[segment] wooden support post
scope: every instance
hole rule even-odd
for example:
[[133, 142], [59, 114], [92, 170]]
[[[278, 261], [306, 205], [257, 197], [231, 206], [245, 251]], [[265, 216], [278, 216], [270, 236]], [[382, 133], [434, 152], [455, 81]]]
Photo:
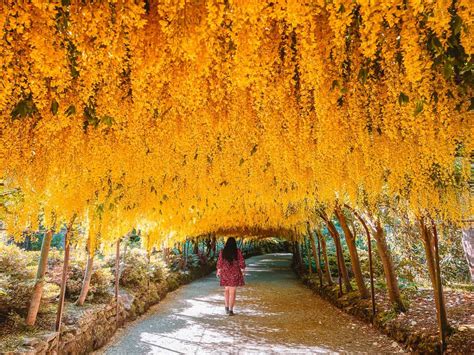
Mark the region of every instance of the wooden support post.
[[[323, 285], [322, 271], [321, 258], [321, 251], [320, 240], [320, 236], [316, 233], [317, 242], [318, 256], [318, 262], [320, 277], [320, 287], [324, 286]], [[314, 237], [313, 235], [313, 239], [314, 241]]]
[[116, 250], [115, 271], [115, 295], [116, 317], [116, 328], [119, 328], [120, 323], [119, 316], [120, 316], [119, 311], [119, 286], [120, 270], [119, 272], [120, 266], [120, 240], [117, 240], [116, 245]]
[[437, 300], [439, 304], [438, 321], [440, 341], [442, 350], [443, 352], [446, 348], [446, 338], [449, 334], [450, 329], [447, 317], [445, 301], [441, 277], [440, 261], [439, 254], [438, 235], [436, 225], [433, 219], [431, 218], [434, 255], [434, 260], [436, 275], [436, 286]]
[[55, 327], [55, 331], [58, 332], [58, 345], [59, 347], [59, 342], [64, 305], [66, 288], [67, 279], [69, 266], [70, 252], [70, 239], [72, 232], [72, 228], [75, 218], [75, 214], [67, 227], [66, 232], [64, 238], [64, 250], [63, 267], [61, 280], [59, 301], [58, 306], [56, 317]]
[[444, 351], [446, 344], [446, 338], [450, 330], [447, 318], [445, 303], [441, 280], [439, 260], [438, 242], [438, 238], [436, 226], [433, 220], [431, 220], [431, 229], [425, 224], [424, 217], [419, 220], [425, 249], [427, 265], [434, 292], [434, 297], [437, 314], [437, 320], [439, 332], [441, 351]]

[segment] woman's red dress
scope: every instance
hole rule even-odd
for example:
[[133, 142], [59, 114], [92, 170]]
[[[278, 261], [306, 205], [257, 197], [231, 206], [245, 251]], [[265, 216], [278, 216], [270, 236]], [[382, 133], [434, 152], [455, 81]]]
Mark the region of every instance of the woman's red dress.
[[222, 251], [220, 251], [217, 264], [217, 268], [221, 270], [220, 273], [220, 286], [229, 286], [233, 287], [245, 285], [244, 278], [241, 269], [244, 269], [246, 266], [245, 261], [241, 252], [240, 249], [237, 249], [237, 259], [234, 259], [231, 263], [225, 259], [222, 255]]

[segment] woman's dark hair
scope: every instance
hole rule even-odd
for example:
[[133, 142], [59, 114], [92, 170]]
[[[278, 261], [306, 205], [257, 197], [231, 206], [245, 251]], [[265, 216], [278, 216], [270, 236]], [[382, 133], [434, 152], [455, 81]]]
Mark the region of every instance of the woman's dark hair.
[[237, 259], [237, 246], [236, 241], [234, 237], [229, 237], [227, 240], [223, 250], [222, 255], [224, 259], [231, 263], [233, 262], [233, 260]]

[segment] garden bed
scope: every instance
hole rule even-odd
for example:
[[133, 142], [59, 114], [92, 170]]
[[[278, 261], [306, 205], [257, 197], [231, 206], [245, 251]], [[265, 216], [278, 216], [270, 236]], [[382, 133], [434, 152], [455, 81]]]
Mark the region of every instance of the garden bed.
[[[38, 317], [37, 324], [33, 327], [26, 327], [20, 315], [11, 316], [4, 322], [0, 324], [0, 353], [9, 355], [18, 354], [42, 354], [56, 352], [63, 354], [87, 354], [104, 346], [112, 337], [117, 330], [116, 304], [110, 289], [108, 296], [102, 295], [98, 298], [93, 298], [82, 306], [77, 306], [73, 301], [66, 301], [60, 338], [54, 330], [56, 305], [53, 301], [45, 304], [43, 310]], [[215, 270], [216, 261], [214, 258], [190, 264], [186, 271], [178, 270], [165, 272], [158, 277], [159, 282], [146, 282], [146, 273], [141, 268], [142, 256], [131, 254], [130, 270], [125, 269], [122, 275], [119, 300], [119, 327], [136, 319], [162, 300], [167, 294], [183, 285], [207, 275]], [[246, 258], [268, 252], [275, 252], [271, 246], [249, 250], [243, 254]], [[50, 272], [50, 280], [54, 275], [54, 266]], [[282, 247], [275, 244], [276, 249]]]
[[[325, 299], [346, 312], [373, 325], [400, 343], [404, 345], [407, 350], [420, 353], [440, 353], [440, 349], [433, 295], [433, 291], [427, 289], [407, 292], [403, 294], [408, 306], [408, 312], [396, 314], [390, 305], [388, 295], [382, 290], [377, 289], [375, 297], [376, 303], [376, 315], [375, 320], [372, 314], [371, 303], [370, 299], [361, 299], [356, 291], [338, 297], [338, 285], [320, 287], [317, 275], [302, 274], [300, 276], [304, 284]], [[474, 316], [472, 312], [474, 308], [474, 295], [471, 291], [455, 290], [445, 290], [448, 319], [452, 328], [452, 333], [447, 339], [447, 353], [474, 353]]]

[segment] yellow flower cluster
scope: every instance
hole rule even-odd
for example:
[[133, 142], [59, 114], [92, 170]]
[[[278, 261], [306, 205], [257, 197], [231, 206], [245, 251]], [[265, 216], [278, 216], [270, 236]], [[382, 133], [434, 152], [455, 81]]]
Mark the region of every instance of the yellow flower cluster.
[[472, 82], [465, 83], [456, 61], [448, 52], [450, 41], [455, 41], [464, 54], [463, 63], [472, 62], [473, 44], [472, 6], [466, 1], [458, 1], [453, 9], [450, 1], [299, 1], [295, 0], [117, 1], [61, 1], [36, 0], [29, 2], [10, 1], [0, 5], [0, 175], [7, 189], [19, 189], [22, 198], [7, 202], [5, 219], [12, 233], [19, 239], [25, 229], [38, 229], [39, 214], [47, 227], [70, 220], [74, 214], [89, 232], [89, 250], [117, 239], [136, 227], [146, 235], [146, 247], [220, 230], [291, 230], [312, 218], [315, 206], [333, 207], [337, 200], [359, 208], [376, 210], [380, 201], [392, 200], [414, 216], [426, 213], [451, 221], [459, 221], [473, 213], [468, 187], [474, 132], [470, 106], [473, 94]]

